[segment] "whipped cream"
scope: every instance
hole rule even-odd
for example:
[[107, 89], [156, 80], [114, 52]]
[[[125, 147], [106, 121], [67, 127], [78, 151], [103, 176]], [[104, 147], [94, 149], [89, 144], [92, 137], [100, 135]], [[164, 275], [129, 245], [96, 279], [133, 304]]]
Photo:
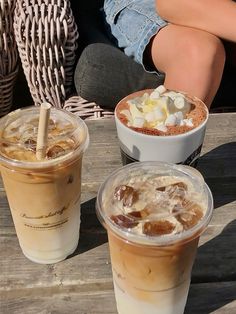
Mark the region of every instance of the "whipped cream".
[[168, 126], [183, 126], [194, 127], [193, 123], [192, 118], [187, 118], [187, 114], [191, 111], [191, 104], [186, 100], [185, 96], [181, 93], [167, 90], [163, 85], [159, 85], [151, 94], [145, 93], [140, 97], [138, 97], [128, 100], [129, 109], [123, 110], [120, 112], [125, 115], [128, 121], [127, 125], [128, 127], [143, 128], [153, 128], [163, 132], [167, 131]]

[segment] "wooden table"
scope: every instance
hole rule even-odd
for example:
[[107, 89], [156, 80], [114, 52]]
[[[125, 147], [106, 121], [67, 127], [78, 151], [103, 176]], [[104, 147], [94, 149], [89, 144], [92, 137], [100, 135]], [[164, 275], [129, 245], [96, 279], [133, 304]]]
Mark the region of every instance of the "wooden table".
[[[100, 183], [115, 169], [121, 166], [121, 161], [115, 127], [113, 120], [88, 121], [91, 140], [90, 146], [85, 155], [83, 167], [82, 196], [82, 213], [81, 234], [79, 246], [73, 256], [62, 262], [52, 265], [39, 265], [28, 260], [22, 253], [18, 243], [5, 193], [1, 183], [0, 192], [0, 314], [37, 314], [56, 313], [101, 314], [117, 314], [114, 298], [110, 263], [106, 232], [100, 224], [95, 215], [95, 198]], [[193, 270], [191, 287], [185, 313], [192, 314], [205, 314], [209, 313], [226, 314], [236, 314], [236, 308], [236, 113], [216, 114], [210, 116], [201, 159], [198, 167], [212, 190], [215, 202], [215, 208], [213, 218], [207, 230], [201, 238], [198, 254]]]

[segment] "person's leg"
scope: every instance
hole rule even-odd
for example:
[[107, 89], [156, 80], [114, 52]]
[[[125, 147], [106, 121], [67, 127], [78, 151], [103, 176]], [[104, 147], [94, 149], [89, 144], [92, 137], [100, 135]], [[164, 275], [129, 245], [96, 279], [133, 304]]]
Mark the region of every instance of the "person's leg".
[[223, 71], [225, 62], [225, 52], [223, 44], [217, 37], [209, 33], [199, 30], [191, 28], [169, 24], [169, 25], [161, 29], [156, 36], [152, 40], [150, 49], [154, 65], [159, 70], [165, 73], [165, 84], [166, 88], [184, 91], [200, 98], [210, 107], [221, 81]]
[[74, 79], [76, 89], [78, 94], [89, 101], [95, 102], [103, 108], [109, 108], [113, 110], [118, 101], [132, 92], [148, 88], [155, 88], [164, 82], [164, 76], [157, 76], [157, 75], [145, 72], [142, 66], [127, 56], [119, 49], [111, 45], [100, 43], [96, 43], [87, 46], [83, 51], [78, 61], [75, 72]]

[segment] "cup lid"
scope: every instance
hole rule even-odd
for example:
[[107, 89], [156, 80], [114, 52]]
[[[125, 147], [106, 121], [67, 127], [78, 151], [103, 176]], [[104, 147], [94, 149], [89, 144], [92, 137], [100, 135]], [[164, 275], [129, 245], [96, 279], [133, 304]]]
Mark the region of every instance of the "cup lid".
[[[73, 160], [77, 155], [82, 153], [87, 149], [89, 141], [89, 136], [87, 127], [83, 120], [69, 112], [55, 107], [51, 108], [48, 135], [48, 142], [49, 158], [39, 161], [24, 157], [31, 153], [33, 157], [36, 146], [38, 127], [38, 122], [40, 107], [32, 106], [13, 111], [0, 119], [0, 162], [5, 165], [10, 165], [14, 167], [27, 169], [28, 168], [38, 169], [50, 167], [54, 165], [58, 166], [61, 162]], [[60, 147], [61, 151], [61, 154], [57, 152]], [[14, 154], [14, 151], [19, 152], [19, 154]], [[23, 158], [17, 156], [23, 154]]]
[[200, 235], [204, 230], [208, 224], [212, 215], [213, 207], [213, 201], [211, 192], [200, 173], [196, 170], [192, 171], [190, 167], [161, 162], [152, 161], [154, 162], [139, 162], [127, 165], [113, 172], [101, 186], [98, 193], [96, 205], [96, 209], [98, 217], [103, 225], [122, 237], [132, 242], [149, 245], [165, 245], [178, 242], [188, 241]]

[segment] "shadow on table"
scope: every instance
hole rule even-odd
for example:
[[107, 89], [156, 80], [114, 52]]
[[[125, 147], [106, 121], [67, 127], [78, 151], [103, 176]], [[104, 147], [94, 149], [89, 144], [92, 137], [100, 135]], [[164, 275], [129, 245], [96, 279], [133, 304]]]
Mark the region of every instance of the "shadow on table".
[[203, 175], [212, 192], [214, 200], [214, 207], [215, 209], [236, 200], [236, 142], [231, 142], [219, 146], [207, 153], [201, 156], [198, 163], [197, 168]]
[[79, 244], [77, 248], [73, 254], [69, 256], [69, 258], [71, 257], [85, 252], [101, 245], [107, 242], [107, 234], [105, 228], [102, 226], [95, 213], [95, 206], [96, 198], [93, 198], [81, 204], [81, 216], [80, 237]]
[[[235, 268], [236, 252], [235, 248], [236, 246], [236, 220], [232, 220], [223, 230], [220, 234], [200, 247], [197, 256], [193, 269], [191, 282], [195, 284], [191, 286], [187, 304], [185, 314], [195, 314], [193, 313], [209, 314], [231, 302], [236, 300], [236, 266]], [[214, 200], [214, 208], [216, 209], [224, 205], [236, 201], [236, 142], [231, 142], [219, 146], [207, 153], [200, 158], [197, 168], [203, 175], [212, 192]], [[201, 295], [199, 292], [198, 284], [201, 285]], [[202, 269], [204, 269], [204, 277], [202, 274]]]
[[[200, 247], [199, 246], [197, 257], [193, 268], [192, 277], [192, 282], [195, 285], [191, 285], [187, 304], [185, 314], [195, 314], [193, 313], [209, 314], [231, 302], [236, 300], [236, 269], [235, 265], [236, 257], [236, 236], [235, 238], [236, 230], [236, 220], [234, 220], [226, 226], [220, 234]], [[199, 290], [198, 284], [201, 285], [201, 290]], [[204, 268], [204, 276], [201, 275]]]
[[[230, 174], [236, 167], [236, 162], [235, 158], [236, 154], [236, 142], [231, 142], [220, 146], [201, 156], [197, 168], [207, 179], [206, 180], [213, 194], [215, 208], [219, 207], [236, 200], [236, 176], [224, 175], [225, 173]], [[73, 256], [80, 254], [94, 248], [107, 242], [107, 236], [106, 231], [102, 226], [95, 214], [95, 207], [96, 197], [81, 204], [81, 228], [79, 245], [76, 250], [72, 255]], [[214, 260], [214, 255], [213, 254], [209, 260]], [[220, 240], [221, 235], [216, 239]], [[213, 240], [209, 242], [212, 243]]]

